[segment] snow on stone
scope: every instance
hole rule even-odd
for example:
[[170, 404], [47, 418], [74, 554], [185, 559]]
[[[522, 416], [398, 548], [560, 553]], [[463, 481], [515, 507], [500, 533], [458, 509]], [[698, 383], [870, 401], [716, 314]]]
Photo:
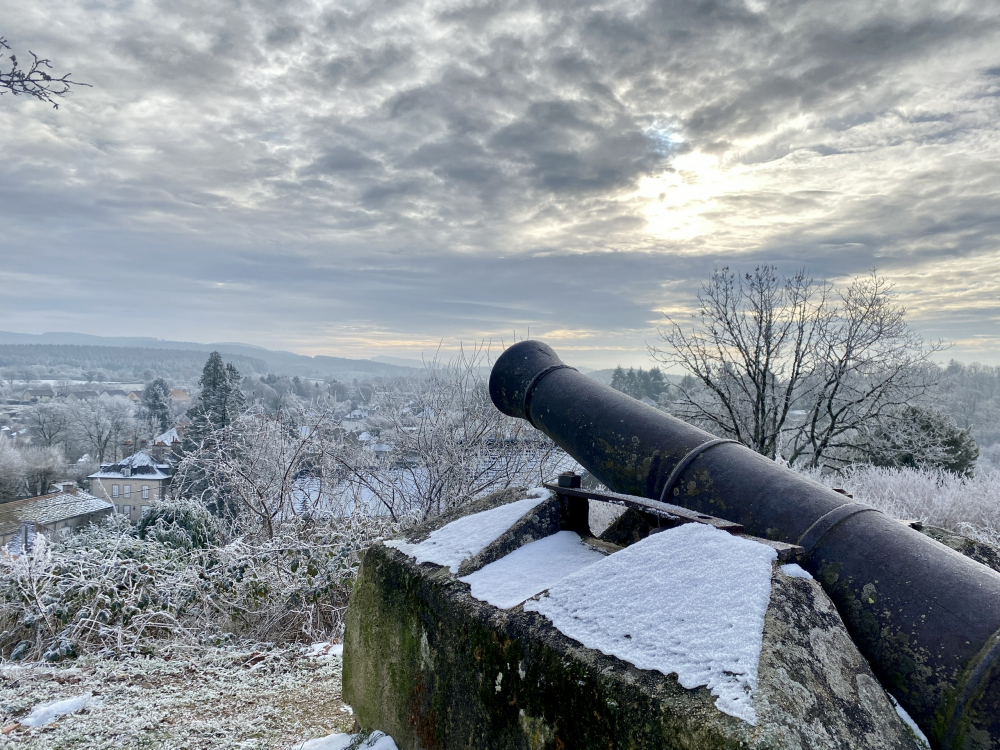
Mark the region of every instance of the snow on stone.
[[463, 561], [477, 554], [502, 535], [522, 517], [550, 496], [549, 492], [542, 487], [530, 491], [528, 498], [485, 511], [460, 518], [432, 532], [425, 541], [417, 543], [410, 543], [403, 540], [392, 540], [385, 542], [386, 546], [393, 547], [414, 558], [417, 563], [429, 562], [448, 567], [455, 574]]
[[582, 542], [578, 534], [571, 531], [560, 531], [553, 535], [527, 544], [504, 557], [461, 579], [470, 584], [472, 596], [502, 609], [511, 608], [547, 589], [566, 576], [603, 559], [603, 555]]
[[765, 613], [770, 599], [771, 566], [777, 553], [766, 545], [733, 536], [706, 525], [690, 523], [656, 534], [600, 560], [553, 585], [545, 597], [525, 603], [525, 609], [537, 611], [549, 619], [558, 630], [586, 646], [629, 662], [639, 668], [677, 674], [680, 683], [686, 690], [706, 685], [715, 697], [718, 710], [756, 725], [751, 692], [756, 687]]
[[797, 564], [792, 563], [790, 564], [785, 564], [781, 566], [781, 570], [784, 575], [788, 577], [795, 578], [813, 579], [810, 573], [809, 573]]
[[926, 736], [904, 708], [898, 702], [892, 694], [888, 694], [897, 714], [912, 731], [918, 740], [929, 750], [930, 750], [930, 743]]
[[86, 707], [91, 700], [92, 694], [88, 693], [79, 696], [49, 703], [36, 705], [25, 719], [19, 721], [22, 725], [33, 727], [39, 727], [53, 722], [63, 715], [75, 713]]
[[[301, 750], [345, 750], [355, 740], [356, 735], [346, 734], [335, 734], [325, 737], [307, 741], [301, 746]], [[366, 748], [370, 750], [397, 750], [397, 746], [391, 737], [377, 730], [359, 745], [359, 750]]]

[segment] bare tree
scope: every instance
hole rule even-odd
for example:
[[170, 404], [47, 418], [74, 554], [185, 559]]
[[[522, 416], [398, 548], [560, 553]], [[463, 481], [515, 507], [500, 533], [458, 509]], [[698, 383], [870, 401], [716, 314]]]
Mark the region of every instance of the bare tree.
[[485, 377], [489, 366], [489, 353], [481, 346], [447, 363], [430, 362], [423, 380], [402, 379], [376, 387], [372, 395], [367, 440], [353, 439], [349, 435], [333, 448], [359, 504], [369, 504], [396, 519], [407, 517], [425, 518], [436, 515], [482, 495], [505, 488], [537, 484], [554, 474], [557, 464], [565, 458], [549, 439], [522, 420], [515, 420], [500, 413], [491, 402]]
[[9, 502], [23, 494], [26, 486], [26, 477], [27, 467], [23, 456], [8, 439], [0, 439], [0, 503]]
[[199, 446], [183, 460], [173, 481], [171, 494], [178, 498], [195, 497], [204, 505], [214, 509], [238, 527], [243, 534], [272, 539], [282, 524], [297, 517], [304, 495], [319, 481], [319, 494], [328, 495], [322, 484], [326, 476], [333, 474], [323, 446], [330, 437], [327, 430], [328, 417], [322, 415], [315, 426], [301, 431], [295, 418], [290, 413], [268, 414], [253, 410], [205, 437]]
[[195, 497], [228, 517], [248, 534], [270, 538], [289, 520], [318, 514], [347, 517], [357, 514], [383, 516], [399, 521], [432, 516], [493, 491], [514, 486], [533, 485], [550, 476], [563, 457], [549, 440], [524, 422], [506, 417], [492, 406], [485, 381], [487, 352], [480, 348], [447, 364], [430, 363], [425, 378], [403, 379], [371, 386], [365, 430], [350, 433], [336, 423], [334, 411], [264, 413], [253, 410], [230, 425], [211, 432], [184, 458], [171, 487], [176, 497]]
[[52, 483], [64, 476], [67, 470], [67, 463], [61, 448], [56, 446], [31, 446], [21, 450], [25, 463], [25, 478], [29, 494], [34, 496], [45, 494]]
[[744, 443], [764, 455], [814, 467], [847, 462], [856, 454], [858, 432], [892, 417], [927, 393], [940, 373], [929, 358], [943, 348], [940, 343], [928, 345], [904, 323], [905, 309], [896, 303], [891, 286], [875, 273], [854, 279], [843, 292], [835, 292], [831, 284], [814, 281], [802, 270], [782, 280], [775, 267], [764, 265], [740, 275], [725, 268], [715, 271], [698, 294], [699, 305], [694, 324], [687, 330], [668, 316], [669, 325], [658, 332], [666, 348], [650, 347], [652, 357], [669, 365], [679, 365], [693, 377], [676, 387], [680, 397], [670, 406], [677, 415]]
[[71, 412], [65, 403], [57, 401], [50, 401], [33, 405], [22, 412], [22, 420], [29, 428], [33, 438], [46, 447], [51, 447], [62, 441], [67, 437], [71, 427]]
[[79, 440], [98, 461], [103, 463], [106, 458], [117, 459], [120, 446], [132, 432], [135, 410], [134, 405], [125, 398], [120, 396], [111, 397], [101, 396], [100, 398], [77, 403], [70, 407], [71, 422]]
[[[28, 67], [22, 67], [14, 54], [7, 55], [9, 62], [9, 70], [0, 70], [0, 95], [7, 93], [17, 96], [25, 95], [52, 104], [54, 109], [58, 109], [58, 103], [53, 97], [61, 97], [69, 93], [72, 86], [91, 86], [87, 84], [71, 80], [71, 74], [65, 74], [58, 77], [46, 72], [52, 69], [51, 61], [45, 58], [40, 58], [30, 50], [31, 61]], [[6, 39], [0, 36], [0, 51], [12, 49]]]

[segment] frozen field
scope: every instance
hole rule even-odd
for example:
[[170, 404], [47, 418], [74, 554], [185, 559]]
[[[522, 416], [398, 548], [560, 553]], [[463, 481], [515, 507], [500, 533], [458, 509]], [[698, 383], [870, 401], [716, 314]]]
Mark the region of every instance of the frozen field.
[[341, 659], [336, 648], [299, 646], [266, 650], [208, 650], [198, 655], [177, 655], [172, 658], [133, 658], [119, 661], [85, 657], [62, 664], [0, 665], [0, 748], [81, 749], [127, 748], [131, 750], [258, 749], [288, 750], [302, 747], [306, 741], [351, 729], [354, 718], [341, 700]]

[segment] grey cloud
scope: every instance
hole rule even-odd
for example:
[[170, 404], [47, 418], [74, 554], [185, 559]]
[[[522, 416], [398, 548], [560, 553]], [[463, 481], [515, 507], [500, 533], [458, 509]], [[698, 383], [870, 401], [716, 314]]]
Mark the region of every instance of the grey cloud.
[[370, 172], [378, 170], [381, 166], [378, 161], [356, 150], [343, 146], [334, 146], [310, 165], [299, 172], [304, 175], [331, 174], [341, 172]]
[[269, 31], [265, 39], [267, 44], [278, 47], [283, 47], [295, 42], [302, 36], [302, 29], [298, 26], [294, 24], [287, 24], [278, 26]]
[[[825, 276], [850, 275], [873, 265], [901, 272], [944, 257], [978, 258], [995, 251], [1000, 225], [995, 168], [995, 104], [989, 100], [996, 60], [969, 50], [996, 48], [1000, 20], [991, 8], [916, 3], [898, 7], [857, 2], [565, 2], [558, 0], [424, 4], [406, 0], [326, 3], [168, 1], [140, 5], [54, 0], [48, 12], [68, 20], [62, 27], [16, 18], [5, 35], [50, 55], [96, 88], [77, 92], [58, 113], [1, 100], [0, 212], [7, 232], [4, 264], [20, 273], [84, 253], [117, 270], [136, 257], [186, 259], [172, 265], [170, 294], [182, 309], [212, 309], [221, 316], [258, 315], [253, 298], [271, 299], [275, 330], [313, 323], [318, 312], [407, 334], [503, 331], [509, 322], [542, 328], [628, 331], [635, 342], [648, 335], [658, 299], [681, 305], [714, 262], [809, 263]], [[695, 236], [653, 233], [649, 198], [635, 195], [645, 180], [666, 175], [677, 158], [694, 153], [717, 155], [727, 168], [787, 171], [783, 182], [721, 193], [700, 217], [710, 227]], [[113, 320], [115, 279], [91, 278], [92, 297], [49, 311], [0, 302], [0, 314], [29, 322], [32, 314], [71, 316], [84, 303]], [[945, 56], [968, 67], [961, 87], [938, 83]], [[768, 215], [778, 217], [766, 233], [745, 230]], [[862, 197], [850, 192], [853, 180], [867, 180]], [[963, 149], [982, 149], [983, 158], [961, 159]]]

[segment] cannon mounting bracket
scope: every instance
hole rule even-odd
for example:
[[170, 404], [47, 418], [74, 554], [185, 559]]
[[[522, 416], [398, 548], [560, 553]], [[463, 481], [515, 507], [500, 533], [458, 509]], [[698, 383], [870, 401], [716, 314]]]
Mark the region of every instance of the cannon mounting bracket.
[[802, 546], [751, 537], [745, 534], [743, 525], [717, 517], [695, 512], [683, 507], [638, 496], [604, 490], [585, 489], [581, 487], [580, 477], [572, 472], [564, 472], [556, 483], [543, 483], [543, 487], [553, 492], [559, 499], [567, 518], [567, 528], [585, 536], [590, 536], [586, 501], [594, 500], [622, 506], [675, 523], [698, 523], [711, 526], [722, 531], [752, 539], [775, 549], [781, 561], [797, 560], [806, 552]]

